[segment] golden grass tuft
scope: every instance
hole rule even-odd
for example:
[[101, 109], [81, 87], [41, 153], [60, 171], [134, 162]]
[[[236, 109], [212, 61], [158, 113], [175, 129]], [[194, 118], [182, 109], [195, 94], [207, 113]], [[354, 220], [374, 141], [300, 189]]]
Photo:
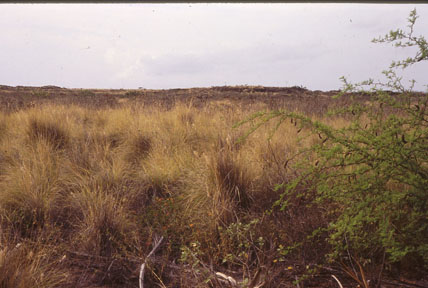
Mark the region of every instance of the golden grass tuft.
[[184, 111], [183, 113], [179, 114], [180, 120], [184, 125], [190, 125], [194, 124], [195, 120], [195, 116], [192, 111]]
[[150, 153], [153, 149], [153, 142], [151, 138], [147, 136], [143, 135], [137, 135], [136, 137], [131, 140], [130, 146], [130, 150], [127, 155], [126, 157], [129, 162], [133, 163], [137, 163], [142, 159], [143, 159], [147, 158]]
[[215, 184], [216, 189], [216, 193], [214, 193], [214, 197], [215, 201], [223, 202], [224, 201], [233, 203], [237, 205], [237, 207], [244, 207], [248, 208], [250, 204], [250, 198], [251, 180], [244, 166], [239, 163], [235, 154], [229, 149], [221, 149], [213, 155], [213, 158], [211, 170], [213, 183]]
[[52, 250], [47, 249], [43, 249], [40, 247], [33, 247], [27, 243], [19, 243], [13, 247], [9, 246], [4, 246], [0, 244], [0, 287], [10, 287], [19, 288], [30, 287], [51, 288], [60, 287], [68, 282], [69, 273], [67, 273], [61, 265], [61, 260], [52, 253]]
[[7, 118], [8, 119], [1, 111], [0, 114], [0, 140], [1, 142], [3, 138], [7, 136], [8, 125], [7, 120], [8, 122]]
[[57, 156], [50, 151], [50, 149], [46, 143], [36, 143], [35, 147], [23, 152], [8, 166], [0, 184], [0, 206], [2, 225], [13, 227], [16, 232], [25, 237], [34, 236], [33, 234], [43, 228], [49, 216], [52, 201], [54, 200], [59, 190], [58, 181], [59, 174], [57, 169], [58, 161]]
[[110, 195], [106, 195], [104, 192], [85, 189], [78, 193], [74, 193], [70, 196], [71, 204], [77, 212], [75, 226], [76, 232], [78, 236], [75, 239], [76, 248], [83, 252], [90, 253], [94, 255], [111, 257], [122, 250], [129, 248], [133, 243], [135, 235], [133, 235], [137, 229], [129, 220], [123, 206], [122, 207], [121, 201]]

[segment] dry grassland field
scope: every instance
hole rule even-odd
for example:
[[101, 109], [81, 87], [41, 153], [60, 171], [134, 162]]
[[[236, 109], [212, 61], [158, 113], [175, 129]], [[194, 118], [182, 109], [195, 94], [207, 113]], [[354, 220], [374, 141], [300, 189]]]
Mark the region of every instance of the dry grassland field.
[[[306, 147], [327, 147], [334, 137], [341, 138], [320, 124], [309, 125], [305, 116], [338, 131], [352, 122], [354, 111], [348, 115], [326, 116], [327, 110], [357, 103], [363, 107], [372, 107], [371, 94], [347, 94], [337, 99], [331, 98], [339, 92], [310, 91], [301, 87], [286, 88], [246, 86], [161, 90], [96, 90], [68, 89], [51, 86], [39, 87], [18, 87], [0, 86], [0, 287], [339, 287], [339, 283], [345, 287], [427, 287], [426, 251], [427, 241], [426, 216], [415, 213], [412, 205], [426, 205], [427, 197], [414, 199], [412, 195], [400, 202], [401, 191], [425, 190], [403, 180], [393, 171], [386, 179], [377, 169], [360, 171], [370, 153], [351, 165], [329, 165], [327, 150], [308, 150], [298, 153]], [[359, 233], [337, 234], [345, 220], [339, 217], [363, 197], [377, 197], [382, 189], [393, 195], [373, 206], [357, 207], [357, 211], [400, 208], [407, 215], [393, 214], [389, 220], [373, 218], [358, 222], [359, 213], [347, 216], [356, 221], [345, 224]], [[366, 176], [384, 180], [377, 190], [363, 189], [350, 200], [338, 192], [333, 198], [316, 194], [332, 183], [344, 191]], [[269, 121], [244, 138], [260, 119], [282, 109], [292, 113], [279, 115], [282, 122]], [[410, 135], [378, 135], [408, 148], [409, 142], [420, 143]], [[348, 182], [331, 182], [334, 178], [319, 184], [329, 172], [338, 176], [349, 172]], [[426, 94], [414, 94], [413, 105], [426, 110]], [[240, 125], [234, 125], [261, 111], [268, 113]], [[427, 170], [427, 158], [414, 160], [417, 166]], [[384, 230], [384, 220], [392, 222], [397, 231]], [[327, 174], [321, 169], [305, 174], [309, 167], [324, 167]], [[370, 119], [361, 116], [360, 123], [370, 127]], [[409, 253], [400, 254], [400, 247], [407, 247]], [[348, 159], [347, 152], [343, 150], [343, 159]], [[405, 226], [410, 220], [416, 227]], [[406, 229], [412, 231], [406, 239]], [[384, 239], [395, 239], [392, 244]], [[427, 121], [426, 112], [421, 119]]]

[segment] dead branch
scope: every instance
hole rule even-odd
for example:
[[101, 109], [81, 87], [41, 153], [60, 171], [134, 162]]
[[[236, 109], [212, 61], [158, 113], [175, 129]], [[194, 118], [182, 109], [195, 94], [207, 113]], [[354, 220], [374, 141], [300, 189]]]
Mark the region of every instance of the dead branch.
[[155, 243], [153, 248], [150, 252], [145, 259], [144, 263], [141, 266], [139, 277], [139, 286], [140, 288], [144, 288], [144, 271], [146, 263], [149, 259], [156, 251], [160, 245], [164, 238], [162, 235], [159, 239], [155, 240]]

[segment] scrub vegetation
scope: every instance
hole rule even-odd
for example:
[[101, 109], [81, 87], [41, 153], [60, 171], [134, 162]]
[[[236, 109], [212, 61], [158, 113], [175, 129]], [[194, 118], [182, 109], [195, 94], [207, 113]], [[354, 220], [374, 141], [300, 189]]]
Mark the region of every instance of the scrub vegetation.
[[164, 90], [82, 90], [53, 87], [0, 87], [0, 287], [341, 287], [426, 287], [428, 271], [428, 94], [406, 90], [396, 70], [428, 59], [427, 43], [424, 38], [412, 36], [417, 14], [413, 10], [409, 18], [409, 33], [398, 29], [375, 41], [396, 43], [401, 47], [414, 46], [417, 51], [415, 57], [393, 63], [384, 73], [388, 80], [384, 84], [369, 80], [359, 84], [350, 84], [344, 79], [344, 90], [330, 92], [310, 91], [302, 87], [281, 88], [254, 86], [222, 87]]

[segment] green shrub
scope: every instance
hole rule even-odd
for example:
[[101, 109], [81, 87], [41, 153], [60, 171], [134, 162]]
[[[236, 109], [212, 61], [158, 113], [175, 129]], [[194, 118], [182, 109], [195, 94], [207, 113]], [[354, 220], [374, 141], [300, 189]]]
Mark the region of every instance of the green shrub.
[[370, 80], [355, 84], [350, 84], [343, 78], [345, 86], [343, 90], [337, 97], [353, 97], [352, 95], [366, 93], [371, 99], [366, 105], [356, 102], [339, 110], [332, 111], [330, 115], [344, 115], [351, 119], [350, 124], [339, 129], [315, 120], [301, 114], [280, 110], [258, 113], [238, 124], [252, 123], [252, 128], [248, 131], [248, 135], [269, 121], [277, 121], [277, 127], [290, 118], [297, 122], [297, 131], [307, 131], [309, 137], [315, 135], [320, 139], [299, 152], [300, 160], [297, 166], [301, 174], [290, 182], [281, 184], [276, 188], [283, 193], [275, 204], [285, 210], [291, 197], [303, 197], [307, 193], [315, 193], [313, 203], [324, 205], [331, 220], [328, 227], [319, 227], [319, 231], [326, 230], [331, 250], [326, 254], [330, 260], [340, 262], [345, 268], [353, 263], [363, 266], [370, 265], [380, 265], [382, 270], [385, 264], [411, 260], [414, 269], [427, 269], [420, 263], [428, 263], [428, 189], [428, 95], [412, 92], [414, 81], [408, 90], [403, 84], [397, 70], [428, 59], [428, 45], [423, 36], [417, 37], [413, 36], [413, 28], [417, 17], [415, 9], [408, 18], [410, 31], [406, 32], [399, 29], [372, 41], [393, 43], [397, 47], [410, 47], [415, 46], [419, 49], [414, 57], [392, 63], [389, 69], [383, 72], [387, 80], [383, 83]]

